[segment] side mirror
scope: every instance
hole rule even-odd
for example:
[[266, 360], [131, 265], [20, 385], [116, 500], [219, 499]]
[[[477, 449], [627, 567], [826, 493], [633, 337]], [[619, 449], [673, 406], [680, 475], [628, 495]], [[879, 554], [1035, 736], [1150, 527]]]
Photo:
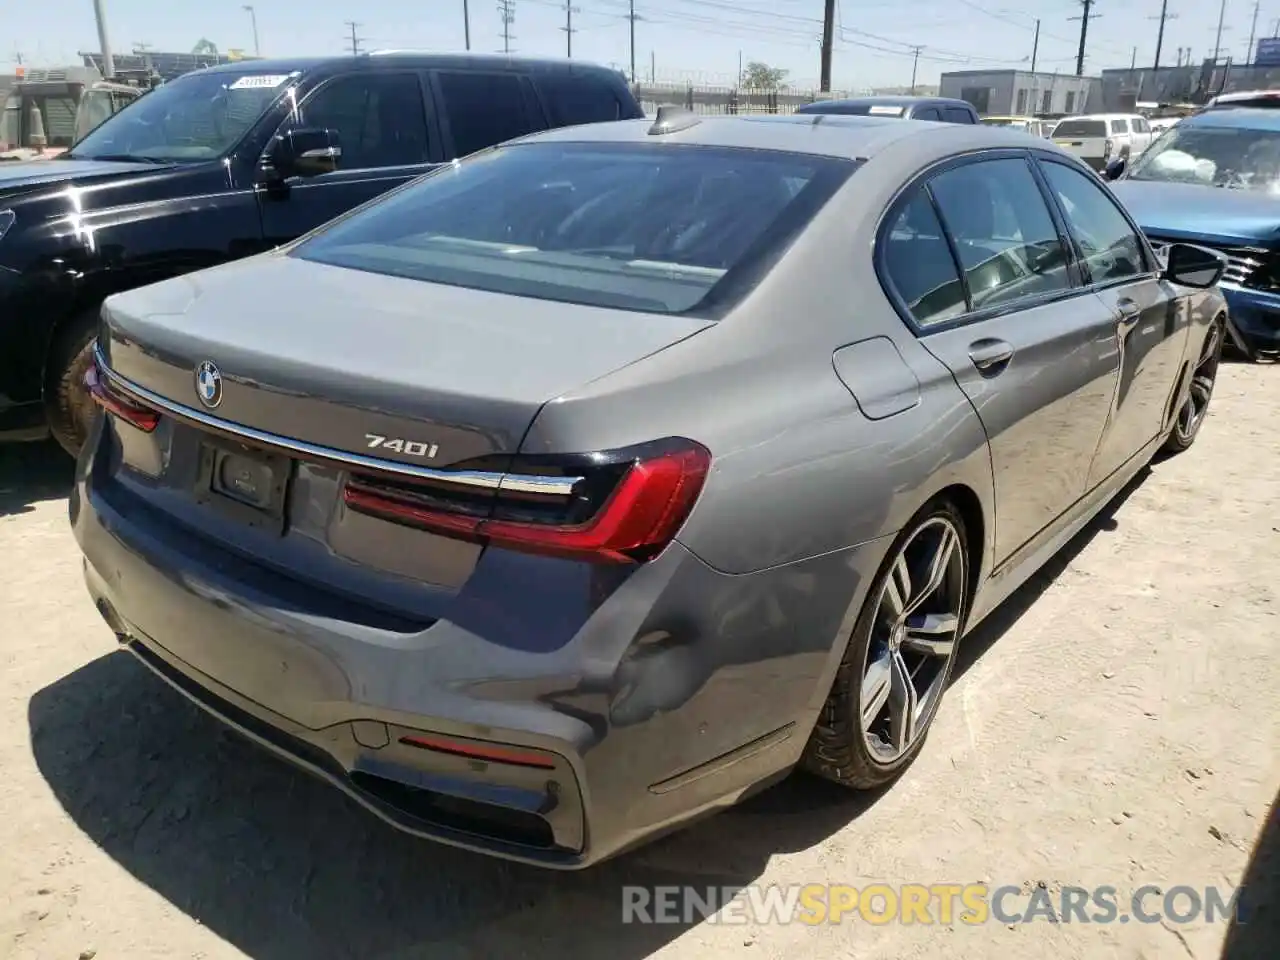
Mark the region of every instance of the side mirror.
[[1127, 165], [1124, 157], [1116, 157], [1108, 161], [1104, 169], [1104, 178], [1108, 181], [1114, 181], [1119, 179], [1125, 171]]
[[1165, 248], [1166, 262], [1162, 278], [1171, 282], [1185, 286], [1204, 289], [1210, 288], [1218, 284], [1227, 265], [1226, 259], [1221, 255], [1211, 250], [1194, 245], [1182, 243], [1172, 243]]
[[342, 152], [339, 135], [335, 130], [322, 128], [298, 128], [284, 132], [276, 137], [269, 151], [269, 157], [276, 176], [282, 180], [291, 177], [311, 177], [335, 171], [339, 168]]

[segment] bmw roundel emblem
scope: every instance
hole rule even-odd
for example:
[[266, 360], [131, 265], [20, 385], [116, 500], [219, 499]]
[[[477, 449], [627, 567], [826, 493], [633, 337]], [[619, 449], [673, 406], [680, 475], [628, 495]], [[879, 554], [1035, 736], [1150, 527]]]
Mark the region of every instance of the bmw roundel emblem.
[[214, 363], [206, 360], [199, 364], [196, 370], [195, 379], [196, 391], [202, 404], [209, 408], [215, 408], [221, 403], [223, 392], [222, 374]]

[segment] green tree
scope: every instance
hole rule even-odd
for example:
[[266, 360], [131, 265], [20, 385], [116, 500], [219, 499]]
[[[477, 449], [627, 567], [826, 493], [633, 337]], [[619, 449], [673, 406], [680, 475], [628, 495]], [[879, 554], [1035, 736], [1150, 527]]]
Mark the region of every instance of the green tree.
[[752, 61], [747, 64], [742, 76], [741, 85], [746, 89], [775, 90], [781, 86], [789, 72], [785, 69], [771, 67], [766, 63], [758, 61]]

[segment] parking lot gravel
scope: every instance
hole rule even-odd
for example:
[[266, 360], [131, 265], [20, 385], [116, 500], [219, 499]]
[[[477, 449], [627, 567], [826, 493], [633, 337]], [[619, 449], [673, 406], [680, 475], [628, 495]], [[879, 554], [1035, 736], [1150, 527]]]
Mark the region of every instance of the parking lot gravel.
[[[807, 958], [1274, 958], [1280, 950], [1280, 587], [1280, 366], [1224, 365], [1210, 417], [1191, 452], [1153, 465], [1051, 564], [967, 640], [961, 666], [920, 760], [884, 795], [865, 798], [798, 775], [734, 809], [583, 874], [549, 874], [399, 836], [337, 792], [264, 755], [196, 710], [116, 646], [86, 595], [65, 509], [72, 466], [44, 445], [0, 450], [0, 958], [221, 958], [406, 960], [417, 958]], [[789, 924], [690, 922], [622, 924], [623, 887], [866, 884], [1005, 883], [1029, 891], [1111, 885], [1124, 897], [1139, 886], [1245, 888], [1240, 922], [1051, 922], [963, 924]]]

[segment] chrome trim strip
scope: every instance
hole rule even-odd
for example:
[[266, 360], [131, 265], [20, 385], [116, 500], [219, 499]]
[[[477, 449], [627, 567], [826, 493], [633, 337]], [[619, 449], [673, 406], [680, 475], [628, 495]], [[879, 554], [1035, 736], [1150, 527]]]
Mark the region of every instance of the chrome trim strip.
[[318, 459], [380, 472], [483, 489], [535, 494], [569, 496], [582, 477], [547, 477], [476, 471], [450, 471], [412, 465], [339, 450], [270, 433], [210, 416], [188, 406], [174, 402], [128, 380], [112, 370], [106, 362], [99, 346], [95, 344], [94, 352], [98, 368], [116, 385], [162, 411], [220, 432]]

